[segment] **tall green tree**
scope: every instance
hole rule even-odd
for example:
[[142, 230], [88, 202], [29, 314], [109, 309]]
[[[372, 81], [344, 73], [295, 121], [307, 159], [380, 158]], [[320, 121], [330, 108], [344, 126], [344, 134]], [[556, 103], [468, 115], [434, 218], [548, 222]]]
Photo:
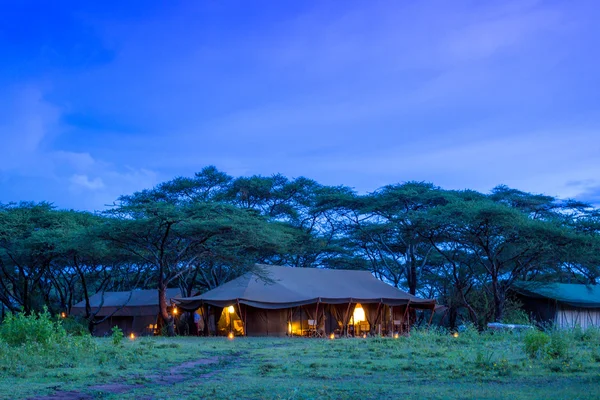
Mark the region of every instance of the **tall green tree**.
[[271, 231], [272, 226], [254, 212], [237, 208], [231, 205], [213, 202], [182, 202], [166, 201], [163, 190], [158, 189], [139, 192], [133, 195], [121, 197], [118, 207], [110, 212], [112, 218], [110, 228], [106, 233], [106, 238], [123, 250], [137, 258], [138, 262], [149, 265], [155, 273], [158, 292], [160, 315], [167, 326], [169, 335], [174, 334], [173, 323], [173, 316], [169, 314], [166, 293], [168, 287], [175, 284], [178, 278], [190, 271], [204, 259], [208, 259], [212, 257], [216, 248], [224, 249], [237, 246], [239, 251], [256, 249], [274, 242], [279, 238]]

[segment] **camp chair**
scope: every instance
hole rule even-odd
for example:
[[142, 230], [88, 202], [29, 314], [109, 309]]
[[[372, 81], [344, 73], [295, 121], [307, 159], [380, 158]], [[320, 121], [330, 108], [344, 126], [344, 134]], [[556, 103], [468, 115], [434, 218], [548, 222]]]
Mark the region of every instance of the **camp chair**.
[[317, 321], [313, 319], [309, 319], [308, 322], [308, 327], [307, 336], [312, 337], [316, 337], [317, 335]]
[[368, 322], [366, 321], [362, 321], [358, 324], [359, 328], [359, 332], [357, 332], [361, 335], [365, 333], [369, 334], [370, 332], [369, 330], [370, 326]]

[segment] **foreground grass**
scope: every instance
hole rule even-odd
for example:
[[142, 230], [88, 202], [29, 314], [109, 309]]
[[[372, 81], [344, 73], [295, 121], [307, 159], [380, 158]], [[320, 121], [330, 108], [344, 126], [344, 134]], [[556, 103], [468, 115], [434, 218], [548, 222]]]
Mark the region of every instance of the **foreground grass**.
[[0, 398], [34, 398], [48, 395], [66, 393], [94, 398], [135, 399], [143, 398], [166, 399], [174, 398], [215, 399], [239, 398], [246, 399], [383, 399], [389, 398], [426, 399], [502, 399], [600, 399], [600, 358], [598, 337], [580, 338], [569, 336], [567, 352], [558, 358], [526, 357], [521, 336], [509, 334], [478, 334], [470, 331], [457, 338], [430, 332], [416, 332], [408, 338], [391, 339], [386, 338], [352, 339], [237, 338], [232, 341], [222, 338], [149, 338], [126, 340], [116, 346], [108, 339], [77, 338], [73, 344], [62, 348], [0, 347]]

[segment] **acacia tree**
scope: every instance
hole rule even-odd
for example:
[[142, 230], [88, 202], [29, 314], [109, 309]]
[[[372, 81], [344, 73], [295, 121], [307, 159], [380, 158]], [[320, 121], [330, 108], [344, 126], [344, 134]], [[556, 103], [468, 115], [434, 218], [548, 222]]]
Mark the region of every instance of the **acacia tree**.
[[60, 239], [61, 225], [64, 221], [60, 212], [54, 210], [49, 203], [21, 203], [0, 206], [0, 299], [6, 308], [14, 312], [20, 309], [29, 314], [42, 303], [47, 292], [44, 280], [52, 261], [56, 256], [56, 245]]
[[176, 280], [194, 268], [201, 260], [212, 257], [215, 248], [224, 248], [235, 245], [247, 250], [258, 248], [277, 241], [280, 237], [274, 232], [275, 227], [253, 212], [222, 203], [191, 201], [172, 201], [164, 190], [159, 188], [121, 197], [117, 207], [110, 211], [111, 223], [105, 237], [121, 249], [136, 257], [139, 263], [147, 264], [154, 272], [158, 289], [160, 316], [167, 326], [169, 335], [174, 335], [173, 316], [169, 314], [166, 293], [167, 286], [176, 284]]
[[387, 281], [398, 287], [406, 285], [411, 294], [416, 294], [419, 283], [419, 278], [430, 266], [432, 247], [430, 243], [422, 234], [424, 227], [420, 222], [419, 215], [432, 208], [447, 203], [445, 192], [431, 184], [419, 182], [409, 182], [399, 185], [389, 185], [371, 194], [347, 199], [346, 226], [347, 246], [355, 258], [363, 258], [371, 271], [379, 278]]
[[443, 221], [445, 240], [436, 247], [441, 254], [447, 255], [449, 249], [458, 249], [461, 258], [468, 257], [470, 267], [475, 275], [481, 272], [485, 274], [484, 290], [489, 290], [493, 300], [493, 317], [498, 321], [502, 321], [507, 291], [515, 281], [526, 278], [527, 274], [547, 262], [551, 262], [560, 256], [560, 252], [572, 239], [569, 232], [556, 221], [533, 219], [522, 211], [491, 200], [482, 195], [471, 192], [465, 192], [457, 196], [455, 200], [444, 206], [432, 210], [430, 214], [439, 221]]

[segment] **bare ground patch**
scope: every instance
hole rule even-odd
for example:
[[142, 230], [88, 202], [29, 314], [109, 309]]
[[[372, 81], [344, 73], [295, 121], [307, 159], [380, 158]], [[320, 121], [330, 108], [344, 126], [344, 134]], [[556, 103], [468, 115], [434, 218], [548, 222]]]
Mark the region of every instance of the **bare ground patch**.
[[69, 400], [86, 400], [93, 399], [95, 395], [88, 393], [90, 391], [102, 394], [119, 394], [124, 393], [150, 385], [171, 385], [183, 382], [191, 379], [206, 378], [216, 375], [219, 371], [211, 371], [206, 373], [195, 375], [188, 374], [192, 369], [203, 366], [218, 364], [223, 359], [218, 357], [214, 356], [185, 362], [168, 369], [161, 374], [151, 374], [144, 377], [149, 380], [148, 385], [139, 384], [111, 383], [89, 386], [84, 391], [65, 391], [59, 390], [57, 386], [54, 393], [46, 396], [31, 397], [29, 400], [56, 400], [60, 399]]

